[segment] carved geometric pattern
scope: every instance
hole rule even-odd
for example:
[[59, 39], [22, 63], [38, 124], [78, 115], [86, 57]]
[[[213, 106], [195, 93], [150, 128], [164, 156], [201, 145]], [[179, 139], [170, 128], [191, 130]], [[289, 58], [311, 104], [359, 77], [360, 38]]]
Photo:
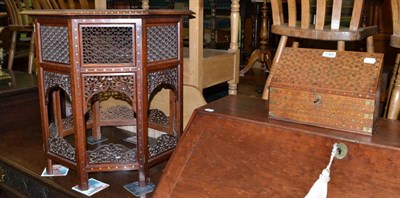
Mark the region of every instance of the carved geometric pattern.
[[68, 116], [64, 119], [62, 119], [63, 124], [63, 128], [65, 129], [69, 129], [73, 128], [73, 116], [71, 115], [72, 116]]
[[155, 142], [154, 142], [150, 145], [149, 146], [149, 153], [150, 157], [153, 157], [171, 149], [175, 148], [176, 144], [177, 144], [177, 140], [175, 136], [167, 134], [164, 134], [157, 138], [156, 138]]
[[58, 137], [57, 128], [55, 124], [56, 123], [50, 123], [49, 128], [50, 139], [52, 138], [56, 138]]
[[70, 63], [69, 56], [68, 33], [68, 27], [54, 26], [42, 26], [40, 27], [41, 37], [41, 45], [42, 59], [46, 61], [49, 61], [61, 63], [68, 64]]
[[124, 101], [130, 104], [132, 103], [131, 99], [125, 95], [118, 92], [108, 91], [106, 92], [104, 92], [99, 94], [99, 98], [100, 102], [103, 101], [105, 101], [112, 97], [113, 98], [115, 99]]
[[[8, 186], [15, 190], [24, 195], [24, 197], [59, 197], [63, 198], [68, 196], [66, 196], [34, 180], [11, 167], [4, 165], [0, 163], [0, 178], [3, 174], [4, 175], [2, 183], [3, 183]], [[1, 194], [0, 197], [7, 197], [6, 193], [5, 195]]]
[[[291, 89], [314, 91], [322, 92], [331, 94], [340, 95], [363, 98], [375, 99], [376, 89], [379, 77], [382, 61], [380, 54], [349, 52], [336, 52], [336, 58], [328, 58], [322, 56], [323, 52], [330, 50], [299, 49], [285, 48], [281, 57], [278, 63], [274, 64], [275, 71], [271, 83], [275, 87]], [[374, 64], [364, 63], [364, 59], [367, 58], [375, 58], [376, 62]]]
[[[69, 116], [68, 116], [63, 119], [62, 118], [63, 128], [65, 129], [69, 129], [73, 128], [73, 116], [71, 115]], [[92, 111], [89, 111], [88, 114], [88, 122], [91, 122], [93, 118], [93, 116]]]
[[82, 42], [83, 64], [101, 64], [124, 63], [133, 63], [133, 54], [135, 54], [133, 46], [135, 46], [134, 41], [134, 27], [82, 27]]
[[122, 163], [135, 162], [136, 160], [135, 155], [136, 157], [136, 149], [130, 149], [122, 145], [118, 144], [114, 144], [109, 144], [103, 145], [91, 151], [86, 152], [88, 153], [89, 162], [90, 164], [97, 163]]
[[[97, 163], [130, 163], [136, 161], [136, 149], [130, 149], [124, 146], [119, 144], [112, 144], [108, 144], [102, 145], [93, 150], [87, 152], [90, 164]], [[51, 123], [49, 127], [50, 132], [49, 143], [49, 150], [50, 152], [61, 156], [72, 161], [75, 161], [75, 148], [69, 143], [64, 139], [58, 137], [57, 129], [54, 123]], [[167, 134], [163, 134], [154, 141], [149, 146], [149, 153], [150, 157], [153, 157], [171, 149], [175, 148], [177, 141], [176, 137], [172, 135]]]
[[130, 120], [134, 119], [134, 113], [131, 109], [126, 106], [112, 106], [106, 109], [101, 109], [101, 120]]
[[135, 93], [134, 76], [132, 75], [114, 75], [112, 76], [85, 76], [84, 78], [85, 94], [85, 101], [86, 101], [94, 95], [101, 93], [103, 93], [109, 91], [113, 91], [118, 92], [124, 94], [130, 98], [132, 101]]
[[64, 139], [59, 138], [49, 139], [49, 151], [53, 153], [61, 156], [72, 161], [75, 161], [75, 148]]
[[52, 122], [49, 126], [50, 133], [49, 142], [49, 150], [50, 152], [61, 156], [72, 161], [75, 161], [75, 148], [68, 142], [64, 139], [58, 137], [57, 129], [55, 124], [53, 123]]
[[157, 109], [150, 109], [148, 118], [149, 122], [151, 122], [156, 123], [160, 125], [167, 126], [169, 125], [169, 117], [161, 111]]
[[368, 130], [372, 128], [374, 122], [375, 100], [341, 96], [307, 91], [289, 90], [277, 88], [270, 88], [269, 115], [275, 117], [288, 120], [294, 120], [300, 122], [321, 125], [353, 131], [368, 132]]
[[377, 91], [383, 58], [382, 54], [363, 53], [357, 52], [322, 50], [298, 48], [285, 48], [281, 57], [278, 63], [274, 64], [271, 71], [272, 80], [270, 85], [269, 114], [272, 117], [304, 123], [366, 134], [371, 134], [377, 117]]
[[172, 88], [175, 92], [177, 90], [178, 78], [178, 71], [176, 67], [168, 70], [164, 70], [153, 72], [148, 74], [148, 94], [150, 98], [150, 96], [154, 90], [156, 88], [160, 85], [163, 85], [161, 84], [172, 86]]
[[147, 27], [147, 62], [153, 62], [177, 58], [178, 54], [178, 25], [164, 25], [162, 26], [151, 26]]
[[70, 76], [66, 74], [55, 73], [55, 72], [44, 71], [43, 74], [44, 83], [45, 89], [45, 94], [47, 97], [50, 88], [56, 87], [60, 87], [62, 89], [68, 94], [69, 98], [73, 98], [71, 96], [71, 89]]

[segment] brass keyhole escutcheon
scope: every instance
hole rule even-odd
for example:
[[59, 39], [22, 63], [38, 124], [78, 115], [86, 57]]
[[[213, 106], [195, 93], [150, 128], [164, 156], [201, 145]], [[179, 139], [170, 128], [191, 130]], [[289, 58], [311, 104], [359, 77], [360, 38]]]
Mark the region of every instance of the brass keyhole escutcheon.
[[338, 159], [342, 159], [347, 156], [348, 152], [348, 150], [347, 146], [343, 143], [338, 143], [337, 145], [338, 149], [337, 147], [337, 152], [335, 156]]
[[321, 101], [322, 97], [319, 95], [318, 94], [315, 98], [314, 102], [313, 100], [314, 104], [319, 104]]

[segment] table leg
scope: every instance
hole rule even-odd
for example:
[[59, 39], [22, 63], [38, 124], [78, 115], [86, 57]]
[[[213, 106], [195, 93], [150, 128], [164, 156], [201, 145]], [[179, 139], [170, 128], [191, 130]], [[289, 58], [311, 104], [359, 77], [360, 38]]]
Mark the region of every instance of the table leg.
[[261, 62], [268, 72], [271, 67], [272, 63], [271, 62], [272, 54], [270, 50], [269, 50], [267, 46], [268, 42], [268, 38], [267, 17], [267, 2], [268, 1], [264, 0], [262, 10], [262, 22], [260, 34], [260, 49], [255, 50], [251, 55], [247, 65], [240, 71], [240, 75], [242, 76], [253, 67], [256, 62]]

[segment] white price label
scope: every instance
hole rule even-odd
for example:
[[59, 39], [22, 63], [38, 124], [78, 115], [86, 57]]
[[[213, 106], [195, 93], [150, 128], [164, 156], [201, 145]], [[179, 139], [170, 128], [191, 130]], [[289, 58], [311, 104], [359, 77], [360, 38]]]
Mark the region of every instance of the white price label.
[[373, 58], [368, 57], [364, 58], [364, 63], [371, 64], [375, 64], [376, 63], [376, 59], [374, 58]]
[[205, 108], [207, 109], [204, 109], [204, 111], [209, 112], [214, 112], [214, 109], [209, 108]]
[[336, 56], [336, 52], [323, 52], [322, 56], [324, 57], [331, 58], [335, 58]]

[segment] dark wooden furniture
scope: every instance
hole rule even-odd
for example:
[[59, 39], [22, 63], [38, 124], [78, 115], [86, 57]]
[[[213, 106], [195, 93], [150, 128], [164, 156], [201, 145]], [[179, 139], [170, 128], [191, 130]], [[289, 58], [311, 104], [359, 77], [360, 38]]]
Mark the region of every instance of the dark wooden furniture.
[[[0, 197], [55, 197], [59, 198], [88, 197], [71, 189], [76, 183], [78, 176], [76, 172], [70, 170], [67, 176], [61, 177], [42, 177], [40, 176], [46, 165], [46, 155], [43, 149], [43, 142], [41, 134], [40, 121], [40, 114], [39, 107], [35, 105], [36, 111], [24, 108], [21, 103], [18, 112], [20, 117], [25, 114], [34, 114], [31, 118], [32, 122], [18, 122], [14, 124], [12, 128], [1, 126], [0, 147]], [[95, 173], [91, 173], [91, 177], [111, 185], [102, 191], [91, 196], [94, 198], [135, 197], [121, 186], [132, 181], [132, 178], [138, 177], [138, 171], [126, 171], [122, 172], [111, 172], [107, 173], [101, 172]], [[166, 163], [164, 162], [149, 169], [149, 178], [157, 185], [159, 178]], [[128, 134], [113, 127], [106, 127], [103, 134], [110, 138], [113, 136], [120, 138], [128, 137]], [[37, 90], [35, 90], [36, 97], [24, 97], [38, 103]], [[146, 197], [151, 197], [151, 193]], [[25, 106], [29, 103], [23, 103]], [[13, 111], [12, 108], [7, 110]]]
[[39, 109], [37, 79], [35, 75], [29, 74], [23, 72], [4, 70], [11, 75], [11, 79], [0, 80], [0, 113], [1, 117], [0, 122], [0, 126], [1, 130], [10, 130], [14, 128], [17, 128], [21, 125], [25, 125], [28, 129], [30, 125], [35, 125], [40, 122], [40, 116]]
[[[399, 65], [400, 61], [400, 54], [397, 54], [392, 76], [390, 82], [390, 86], [388, 90], [388, 98], [385, 110], [385, 116], [389, 119], [398, 119], [400, 108], [400, 69]], [[391, 40], [390, 45], [396, 48], [400, 48], [400, 23], [399, 16], [400, 2], [397, 0], [391, 0], [393, 27], [393, 35], [391, 36]]]
[[[329, 157], [334, 143], [344, 143], [348, 148], [348, 154], [344, 159], [334, 159], [331, 169], [330, 181], [328, 185], [328, 197], [393, 197], [399, 194], [400, 181], [398, 177], [400, 168], [400, 122], [395, 120], [379, 119], [376, 132], [371, 136], [362, 135], [275, 120], [268, 118], [268, 101], [242, 96], [228, 96], [196, 110], [183, 136], [163, 173], [155, 193], [154, 197], [222, 197], [304, 197], [329, 161]], [[212, 108], [213, 112], [205, 111]]]
[[[287, 1], [288, 7], [287, 11], [288, 15], [288, 21], [286, 24], [283, 17], [284, 15], [284, 11], [282, 5], [282, 0], [271, 0], [273, 23], [271, 30], [272, 32], [281, 36], [275, 56], [272, 62], [272, 64], [279, 62], [283, 49], [286, 45], [288, 37], [303, 39], [307, 39], [327, 41], [337, 41], [337, 50], [341, 51], [345, 50], [345, 41], [359, 41], [366, 38], [367, 48], [367, 52], [374, 52], [373, 40], [372, 36], [378, 32], [377, 26], [360, 27], [360, 23], [364, 0], [354, 0], [350, 23], [347, 27], [343, 27], [341, 15], [342, 11], [344, 8], [342, 1], [328, 1], [332, 4], [328, 4], [326, 0], [316, 0], [315, 26], [313, 23], [311, 12], [311, 0], [305, 0], [301, 1], [301, 4], [297, 4], [296, 0], [291, 0]], [[265, 84], [262, 99], [268, 99], [268, 89], [274, 72], [272, 70]], [[301, 19], [297, 21], [297, 5], [301, 5]], [[298, 47], [299, 42], [293, 42], [293, 47]], [[328, 19], [330, 19], [329, 26], [325, 25]], [[327, 12], [328, 7], [332, 9], [332, 12]]]
[[[44, 146], [47, 160], [47, 170], [51, 169], [53, 161], [78, 171], [79, 189], [88, 190], [88, 172], [132, 170], [139, 170], [139, 189], [151, 183], [148, 179], [148, 167], [168, 158], [180, 136], [182, 129], [182, 75], [183, 56], [182, 17], [191, 14], [190, 11], [156, 10], [63, 10], [56, 11], [46, 10], [24, 12], [35, 17], [37, 49], [39, 71], [38, 75]], [[115, 144], [108, 141], [91, 146], [85, 144], [89, 133], [87, 129], [92, 127], [92, 139], [101, 141], [100, 126], [116, 126], [122, 124], [136, 125], [137, 144], [134, 148], [121, 144]], [[153, 119], [149, 110], [149, 103], [153, 96], [163, 87], [171, 90], [169, 101], [171, 105], [170, 118], [165, 118], [165, 114], [156, 112]], [[116, 92], [129, 103], [131, 107], [117, 107], [103, 114], [98, 107], [98, 101], [104, 97], [108, 97]], [[166, 133], [151, 143], [148, 138], [149, 120], [162, 125]], [[72, 101], [72, 117], [63, 117], [61, 109], [63, 97], [61, 93]], [[48, 112], [51, 106], [56, 119], [51, 120]], [[63, 130], [68, 127], [74, 130]]]

